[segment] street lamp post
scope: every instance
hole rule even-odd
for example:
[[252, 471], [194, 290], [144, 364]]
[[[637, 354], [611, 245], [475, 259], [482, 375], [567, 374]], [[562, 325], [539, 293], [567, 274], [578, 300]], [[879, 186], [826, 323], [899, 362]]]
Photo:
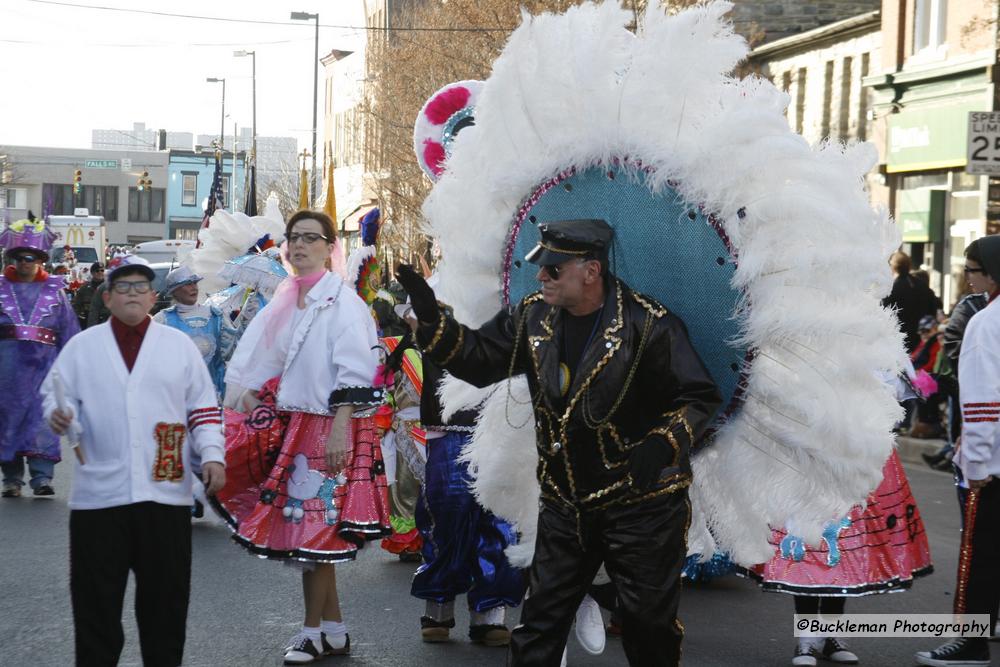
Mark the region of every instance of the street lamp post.
[[220, 129], [219, 142], [220, 140], [220, 148], [224, 147], [225, 129], [225, 87], [226, 79], [222, 78], [208, 77], [205, 82], [216, 83], [222, 82], [222, 105]]
[[317, 129], [318, 85], [318, 70], [319, 22], [319, 13], [314, 14], [306, 12], [292, 12], [289, 17], [293, 20], [315, 20], [314, 76], [313, 116], [312, 135], [312, 162], [311, 195], [312, 202], [315, 203], [316, 199], [316, 179]]
[[251, 162], [255, 164], [256, 156], [256, 90], [255, 67], [255, 51], [250, 51], [240, 50], [233, 53], [234, 57], [243, 57], [250, 56], [252, 59], [252, 131], [251, 154]]

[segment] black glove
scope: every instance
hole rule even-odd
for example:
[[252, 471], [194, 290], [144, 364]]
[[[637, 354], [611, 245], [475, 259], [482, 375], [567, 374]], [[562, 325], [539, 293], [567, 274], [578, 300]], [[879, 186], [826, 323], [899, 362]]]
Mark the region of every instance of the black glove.
[[674, 452], [672, 447], [662, 436], [653, 435], [648, 437], [640, 444], [635, 447], [630, 454], [629, 469], [634, 488], [640, 492], [648, 490], [653, 483], [658, 479], [664, 468], [672, 462]]
[[403, 288], [409, 295], [412, 308], [419, 321], [424, 324], [433, 324], [438, 322], [440, 315], [440, 310], [433, 290], [427, 283], [414, 269], [411, 265], [401, 264], [396, 271], [396, 278]]

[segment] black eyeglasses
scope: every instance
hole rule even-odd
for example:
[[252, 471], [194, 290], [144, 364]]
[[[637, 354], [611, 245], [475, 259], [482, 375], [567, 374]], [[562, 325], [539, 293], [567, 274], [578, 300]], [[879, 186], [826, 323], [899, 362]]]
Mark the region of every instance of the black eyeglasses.
[[40, 260], [40, 258], [34, 255], [28, 254], [19, 254], [12, 259], [17, 262], [33, 263]]
[[317, 233], [290, 233], [287, 238], [288, 242], [293, 243], [300, 240], [307, 244], [311, 244], [320, 239], [327, 241], [330, 241], [325, 235]]
[[977, 273], [981, 273], [985, 274], [986, 273], [985, 269], [981, 268], [973, 268], [965, 265], [964, 270], [965, 274]]
[[121, 294], [127, 294], [133, 291], [137, 294], [145, 294], [149, 292], [151, 288], [151, 283], [148, 281], [116, 281], [111, 286], [114, 292]]

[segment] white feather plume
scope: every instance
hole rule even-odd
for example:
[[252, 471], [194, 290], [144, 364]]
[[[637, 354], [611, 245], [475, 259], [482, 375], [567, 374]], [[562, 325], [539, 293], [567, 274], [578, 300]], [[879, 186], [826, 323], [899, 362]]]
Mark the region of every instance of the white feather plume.
[[213, 214], [208, 228], [200, 230], [199, 235], [200, 246], [182, 259], [182, 263], [204, 278], [199, 287], [202, 294], [214, 293], [229, 286], [230, 282], [219, 276], [219, 272], [228, 260], [244, 255], [253, 244], [265, 234], [269, 234], [276, 245], [284, 241], [284, 223], [276, 206], [271, 206], [269, 200], [265, 215], [251, 217], [241, 212], [233, 213], [220, 209]]
[[[730, 2], [708, 2], [670, 16], [652, 2], [637, 35], [624, 29], [632, 16], [613, 2], [575, 6], [562, 15], [524, 16], [483, 87], [476, 110], [476, 125], [458, 135], [445, 172], [424, 203], [425, 217], [443, 252], [440, 293], [463, 323], [478, 327], [501, 307], [501, 254], [517, 206], [542, 182], [570, 166], [581, 168], [626, 155], [654, 168], [648, 182], [654, 191], [671, 183], [687, 201], [700, 204], [723, 223], [738, 262], [732, 285], [746, 295], [738, 311], [742, 343], [756, 353], [749, 367], [747, 402], [717, 433], [714, 443], [694, 458], [692, 551], [727, 550], [738, 563], [753, 564], [771, 558], [770, 526], [793, 528], [810, 542], [817, 543], [824, 522], [847, 512], [876, 486], [893, 443], [892, 428], [901, 412], [890, 389], [880, 379], [881, 372], [897, 373], [905, 358], [895, 318], [879, 304], [891, 285], [886, 257], [899, 244], [899, 232], [884, 210], [871, 209], [863, 181], [876, 156], [869, 144], [812, 146], [790, 130], [783, 111], [790, 99], [767, 81], [753, 77], [737, 81], [729, 74], [748, 48], [724, 18]], [[520, 565], [530, 561], [537, 518], [536, 451], [530, 400], [523, 377], [483, 392], [449, 384], [441, 393], [447, 409], [483, 402], [478, 428], [464, 454], [475, 477], [474, 489], [481, 503], [519, 528], [523, 540], [507, 554]], [[469, 225], [467, 211], [476, 211], [477, 225]]]

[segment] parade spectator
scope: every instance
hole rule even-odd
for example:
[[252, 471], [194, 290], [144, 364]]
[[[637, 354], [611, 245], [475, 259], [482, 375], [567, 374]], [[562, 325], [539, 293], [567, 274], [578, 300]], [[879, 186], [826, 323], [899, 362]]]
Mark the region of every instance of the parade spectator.
[[[620, 594], [624, 652], [633, 665], [679, 665], [683, 629], [677, 617], [689, 511], [686, 487], [690, 482], [689, 454], [721, 402], [718, 390], [693, 347], [681, 319], [629, 287], [608, 270], [613, 231], [605, 220], [559, 220], [538, 225], [542, 240], [524, 259], [539, 266], [536, 276], [543, 290], [522, 300], [513, 311], [504, 308], [478, 330], [460, 324], [441, 309], [430, 286], [409, 266], [400, 267], [396, 276], [410, 296], [419, 324], [417, 339], [426, 357], [460, 379], [482, 387], [526, 373], [536, 421], [539, 483], [544, 490], [539, 505], [537, 540], [528, 576], [529, 590], [518, 626], [511, 633], [510, 665], [558, 665], [575, 614], [602, 562]], [[612, 428], [622, 439], [612, 455], [604, 452], [601, 429]], [[621, 330], [620, 346], [606, 338]]]
[[955, 443], [960, 436], [962, 421], [959, 405], [960, 384], [958, 375], [959, 371], [959, 357], [964, 333], [970, 318], [986, 306], [988, 296], [985, 292], [984, 281], [986, 277], [982, 274], [966, 270], [964, 274], [969, 292], [962, 297], [954, 307], [945, 325], [941, 338], [942, 352], [948, 363], [949, 374], [938, 378], [939, 388], [948, 401], [948, 442], [935, 454], [922, 453], [922, 456], [927, 464], [936, 469], [945, 470], [951, 469], [950, 459]]
[[2, 493], [3, 498], [18, 498], [22, 493], [26, 461], [34, 496], [50, 496], [54, 494], [52, 483], [54, 467], [61, 457], [59, 438], [44, 424], [39, 390], [43, 379], [60, 351], [70, 338], [79, 331], [77, 320], [63, 289], [65, 283], [61, 277], [49, 275], [42, 267], [47, 259], [53, 236], [41, 220], [21, 220], [9, 225], [0, 236], [6, 259], [10, 263], [0, 277], [0, 393], [3, 397], [3, 408], [0, 412], [0, 467], [3, 476]]
[[88, 312], [87, 328], [102, 324], [110, 318], [111, 313], [102, 297], [107, 288], [106, 283], [102, 283], [94, 290]]
[[104, 280], [104, 266], [99, 262], [94, 262], [90, 268], [90, 280], [85, 284], [80, 286], [73, 297], [73, 307], [76, 313], [80, 323], [81, 329], [85, 329], [88, 325], [88, 321], [92, 303], [95, 293]]
[[[918, 326], [920, 342], [911, 354], [911, 361], [915, 370], [927, 372], [936, 382], [940, 374], [942, 359], [940, 337], [937, 320], [933, 316], [927, 315], [920, 319]], [[923, 400], [918, 402], [916, 410], [916, 418], [909, 432], [910, 437], [925, 439], [939, 438], [945, 435], [945, 430], [942, 424], [941, 406], [945, 398], [939, 391], [932, 394], [923, 396]]]
[[[988, 305], [968, 321], [959, 356], [961, 405], [963, 416], [962, 436], [954, 458], [969, 488], [959, 559], [958, 580], [954, 598], [954, 613], [990, 614], [990, 628], [996, 627], [1000, 597], [1000, 534], [996, 527], [1000, 524], [1000, 306], [995, 305], [1000, 292], [1000, 236], [988, 236], [973, 241], [966, 249], [966, 275], [976, 274], [982, 277], [980, 285], [988, 294]], [[991, 664], [988, 639], [959, 637], [933, 650], [916, 654], [917, 664], [938, 667]]]
[[236, 513], [229, 518], [238, 542], [259, 556], [302, 564], [305, 617], [302, 628], [285, 647], [284, 659], [287, 664], [307, 664], [324, 656], [350, 654], [350, 639], [341, 612], [334, 563], [353, 559], [366, 540], [379, 539], [391, 533], [385, 471], [371, 410], [384, 402], [383, 389], [374, 386], [378, 363], [376, 327], [367, 305], [332, 267], [343, 263], [333, 221], [324, 213], [302, 210], [291, 216], [286, 226], [287, 258], [295, 274], [284, 281], [266, 307], [251, 321], [233, 356], [226, 374], [227, 391], [232, 398], [239, 387], [246, 389], [234, 403], [247, 415], [239, 427], [227, 430], [229, 452], [239, 447], [238, 434], [256, 427], [259, 414], [279, 412], [288, 422], [267, 476], [256, 485], [233, 478], [234, 484], [219, 495], [221, 507]]
[[[222, 420], [214, 388], [196, 347], [183, 333], [152, 322], [148, 315], [156, 297], [151, 285], [154, 274], [145, 260], [130, 255], [109, 262], [104, 300], [113, 315], [108, 323], [87, 330], [64, 347], [43, 385], [45, 414], [53, 430], [61, 434], [78, 425], [80, 458], [70, 496], [70, 590], [73, 609], [77, 666], [117, 665], [124, 642], [121, 611], [130, 569], [135, 575], [135, 611], [144, 666], [174, 667], [182, 664], [190, 588], [192, 475], [199, 472], [194, 463], [199, 460], [207, 494], [214, 494], [225, 482]], [[101, 391], [93, 391], [95, 378], [100, 378]]]
[[927, 284], [911, 275], [911, 261], [909, 255], [898, 250], [890, 257], [890, 265], [895, 277], [890, 295], [883, 301], [883, 306], [895, 308], [900, 324], [900, 328], [904, 335], [907, 352], [913, 352], [920, 340], [917, 329], [920, 319], [926, 315], [936, 316], [941, 302]]

